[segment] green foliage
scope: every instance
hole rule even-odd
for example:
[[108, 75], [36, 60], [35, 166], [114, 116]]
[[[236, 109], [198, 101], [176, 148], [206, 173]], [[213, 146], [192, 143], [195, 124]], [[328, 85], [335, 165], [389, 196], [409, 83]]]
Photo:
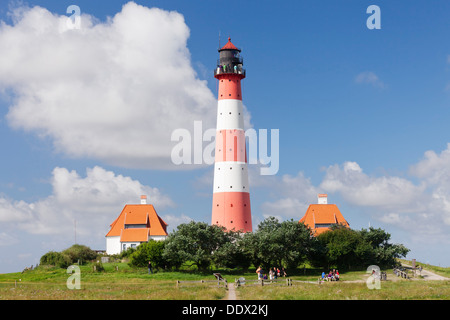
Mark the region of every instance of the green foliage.
[[383, 267], [390, 267], [395, 264], [395, 259], [405, 256], [410, 250], [400, 244], [391, 244], [388, 242], [390, 238], [390, 234], [381, 229], [368, 228], [369, 230], [363, 229], [360, 231], [350, 229], [340, 226], [335, 226], [328, 231], [323, 233], [317, 237], [318, 242], [315, 253], [311, 260], [316, 265], [326, 266], [329, 268], [332, 266], [349, 268], [355, 268], [362, 267], [374, 264]]
[[238, 232], [230, 231], [226, 233], [225, 232], [226, 240], [213, 254], [213, 260], [216, 266], [220, 266], [228, 268], [242, 268], [245, 270], [247, 270], [251, 264], [250, 256], [246, 252], [244, 244], [242, 240], [243, 235]]
[[84, 245], [74, 244], [69, 248], [62, 251], [62, 254], [68, 256], [71, 262], [74, 263], [78, 263], [83, 264], [96, 258], [97, 254], [96, 252], [92, 250], [88, 247]]
[[289, 268], [295, 268], [306, 259], [310, 245], [311, 239], [309, 230], [305, 225], [292, 220], [280, 222], [275, 217], [269, 217], [259, 224], [255, 233], [246, 233], [243, 240], [246, 253], [250, 256], [251, 260], [254, 265], [260, 265], [266, 268], [273, 266], [285, 266]]
[[40, 265], [55, 266], [62, 268], [67, 268], [70, 264], [71, 266], [71, 261], [69, 257], [59, 252], [51, 251], [43, 255], [40, 259]]
[[62, 268], [66, 268], [72, 264], [80, 262], [81, 265], [91, 260], [95, 259], [97, 255], [95, 251], [91, 250], [88, 246], [81, 245], [76, 244], [61, 252], [57, 252], [51, 251], [43, 255], [40, 259], [40, 265], [47, 265], [56, 266]]
[[100, 272], [105, 271], [105, 269], [101, 261], [97, 261], [93, 264], [93, 268], [96, 272]]
[[200, 270], [206, 271], [213, 261], [213, 255], [221, 246], [227, 242], [227, 237], [224, 229], [214, 225], [209, 225], [205, 223], [192, 221], [189, 223], [179, 225], [176, 231], [171, 234], [167, 241], [164, 251], [164, 259], [172, 266], [179, 267], [183, 263], [190, 261]]
[[388, 266], [390, 267], [396, 264], [396, 259], [403, 257], [405, 257], [410, 250], [401, 244], [391, 244], [388, 242], [392, 236], [381, 229], [376, 229], [372, 228], [367, 229], [363, 229], [359, 232], [366, 242], [370, 243], [372, 251], [372, 259], [374, 263], [380, 266]]
[[383, 267], [394, 265], [395, 259], [405, 256], [409, 250], [402, 245], [389, 244], [390, 235], [381, 229], [373, 229], [357, 231], [337, 224], [317, 237], [312, 237], [310, 229], [303, 224], [293, 220], [279, 222], [275, 217], [269, 217], [260, 223], [255, 232], [242, 234], [234, 232], [224, 232], [223, 228], [202, 223], [191, 222], [187, 224], [182, 224], [166, 241], [163, 256], [164, 261], [169, 265], [178, 268], [183, 264], [190, 262], [200, 270], [205, 271], [213, 262], [217, 266], [232, 268], [240, 267], [247, 269], [250, 265], [261, 266], [265, 269], [275, 266], [287, 268], [293, 270], [303, 263], [308, 262], [313, 266], [329, 268], [333, 266], [346, 269], [363, 268], [373, 264]]
[[129, 261], [130, 266], [143, 267], [147, 266], [149, 261], [153, 262], [152, 263], [152, 267], [157, 268], [164, 268], [166, 264], [165, 259], [164, 261], [163, 254], [165, 245], [165, 241], [160, 241], [150, 240], [149, 242], [140, 244], [134, 252], [130, 256], [130, 263]]

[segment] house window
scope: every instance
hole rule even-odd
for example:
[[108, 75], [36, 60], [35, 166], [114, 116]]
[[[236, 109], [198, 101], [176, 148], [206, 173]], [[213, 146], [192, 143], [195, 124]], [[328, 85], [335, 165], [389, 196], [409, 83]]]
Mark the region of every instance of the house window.
[[336, 224], [332, 223], [317, 223], [316, 225], [315, 223], [315, 228], [329, 228], [334, 225]]
[[125, 229], [140, 228], [145, 228], [148, 226], [145, 224], [125, 224]]
[[126, 249], [126, 245], [124, 242], [122, 245], [122, 250], [125, 251]]

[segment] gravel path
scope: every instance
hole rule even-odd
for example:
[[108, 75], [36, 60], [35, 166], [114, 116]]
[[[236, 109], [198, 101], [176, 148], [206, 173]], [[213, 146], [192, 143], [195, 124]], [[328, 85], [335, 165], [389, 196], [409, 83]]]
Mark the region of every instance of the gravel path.
[[[445, 277], [434, 273], [430, 271], [424, 269], [423, 268], [421, 272], [417, 271], [417, 274], [421, 275], [424, 278], [421, 280], [450, 280], [450, 278]], [[402, 264], [402, 266], [403, 266], [410, 269], [413, 267], [411, 266], [406, 264]], [[411, 279], [419, 280], [420, 279], [414, 278]]]
[[228, 283], [228, 289], [227, 298], [225, 299], [230, 300], [237, 300], [236, 296], [236, 292], [234, 283], [230, 283], [229, 285]]

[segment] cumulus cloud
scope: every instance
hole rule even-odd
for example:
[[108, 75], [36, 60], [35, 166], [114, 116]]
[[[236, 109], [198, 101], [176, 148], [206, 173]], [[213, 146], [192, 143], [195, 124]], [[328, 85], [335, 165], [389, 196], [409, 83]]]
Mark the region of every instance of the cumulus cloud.
[[320, 187], [329, 192], [339, 192], [348, 203], [359, 206], [376, 207], [392, 210], [412, 206], [417, 207], [420, 203], [424, 189], [423, 185], [418, 186], [406, 179], [394, 176], [389, 176], [373, 177], [365, 174], [357, 162], [346, 162], [341, 165], [333, 165], [327, 168], [325, 176]]
[[[366, 216], [383, 224], [402, 229], [413, 238], [418, 238], [431, 243], [449, 243], [448, 234], [450, 230], [450, 142], [440, 154], [433, 151], [426, 151], [422, 159], [410, 167], [409, 172], [403, 176], [373, 175], [366, 173], [357, 162], [349, 161], [327, 167], [322, 181], [316, 186], [300, 172], [297, 176], [271, 177], [272, 194], [273, 200], [269, 199], [261, 206], [263, 215], [299, 219], [303, 216], [309, 204], [317, 203], [317, 193], [328, 193], [329, 197], [337, 194], [343, 202], [337, 203], [341, 207], [348, 205], [356, 209], [357, 214]], [[351, 217], [347, 217], [351, 222]]]
[[157, 188], [150, 187], [128, 177], [116, 174], [101, 167], [97, 166], [86, 170], [86, 176], [82, 177], [75, 171], [57, 167], [53, 170], [51, 181], [53, 191], [51, 195], [46, 198], [30, 203], [3, 198], [0, 198], [0, 221], [5, 232], [12, 226], [31, 234], [49, 235], [72, 234], [76, 219], [77, 233], [87, 235], [101, 239], [108, 232], [108, 227], [117, 217], [125, 204], [140, 203], [140, 195], [147, 195], [150, 203], [154, 204], [157, 210], [175, 206], [170, 197], [164, 194]]
[[355, 78], [355, 82], [358, 84], [368, 84], [374, 86], [374, 87], [383, 88], [385, 87], [385, 85], [379, 78], [376, 74], [370, 71], [366, 71], [366, 72], [359, 73]]
[[433, 200], [430, 206], [430, 211], [439, 213], [442, 217], [444, 223], [450, 226], [450, 142], [445, 150], [438, 154], [432, 150], [425, 152], [423, 159], [410, 168], [410, 173], [414, 176], [424, 181], [431, 195]]
[[317, 198], [318, 188], [314, 187], [309, 179], [304, 176], [303, 172], [299, 172], [296, 176], [287, 175], [283, 175], [281, 179], [276, 176], [269, 176], [270, 184], [272, 190], [276, 190], [275, 201], [265, 201], [261, 206], [263, 217], [276, 216], [282, 221], [281, 217], [298, 219], [302, 217], [308, 207], [309, 204]]
[[56, 151], [74, 158], [85, 157], [100, 160], [105, 163], [127, 167], [175, 169], [169, 157], [174, 143], [170, 141], [172, 131], [178, 128], [193, 129], [194, 120], [202, 120], [204, 129], [215, 127], [216, 100], [206, 82], [198, 77], [192, 65], [187, 43], [190, 31], [182, 15], [177, 12], [145, 7], [131, 2], [124, 5], [122, 11], [102, 22], [87, 14], [81, 14], [81, 28], [72, 30], [67, 25], [68, 16], [60, 16], [38, 6], [31, 8], [21, 7], [11, 12], [13, 25], [0, 21], [0, 92], [11, 92], [11, 104], [6, 118], [11, 127], [36, 134], [51, 141]]

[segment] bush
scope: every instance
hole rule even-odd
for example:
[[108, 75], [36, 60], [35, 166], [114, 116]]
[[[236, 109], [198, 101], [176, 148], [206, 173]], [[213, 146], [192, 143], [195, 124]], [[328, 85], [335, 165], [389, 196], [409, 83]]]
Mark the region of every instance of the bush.
[[97, 253], [86, 246], [76, 244], [61, 252], [50, 251], [43, 255], [40, 259], [40, 265], [47, 265], [56, 266], [62, 268], [66, 268], [72, 264], [80, 262], [80, 264], [84, 264], [88, 261], [95, 259], [97, 255]]
[[146, 267], [149, 261], [153, 262], [152, 263], [152, 267], [157, 268], [164, 268], [166, 263], [163, 258], [163, 254], [165, 242], [161, 241], [150, 240], [149, 242], [140, 244], [135, 251], [131, 254], [130, 259], [129, 265], [139, 267]]
[[101, 261], [97, 261], [94, 265], [93, 263], [93, 267], [94, 271], [99, 272], [105, 271], [103, 264], [102, 265]]
[[40, 264], [43, 265], [56, 266], [62, 268], [66, 268], [71, 265], [72, 262], [68, 256], [63, 254], [59, 252], [50, 251], [42, 256], [40, 259]]
[[62, 251], [62, 254], [68, 256], [72, 264], [73, 263], [78, 263], [83, 264], [96, 258], [97, 254], [97, 253], [89, 248], [89, 247], [82, 245], [75, 244], [69, 248]]

